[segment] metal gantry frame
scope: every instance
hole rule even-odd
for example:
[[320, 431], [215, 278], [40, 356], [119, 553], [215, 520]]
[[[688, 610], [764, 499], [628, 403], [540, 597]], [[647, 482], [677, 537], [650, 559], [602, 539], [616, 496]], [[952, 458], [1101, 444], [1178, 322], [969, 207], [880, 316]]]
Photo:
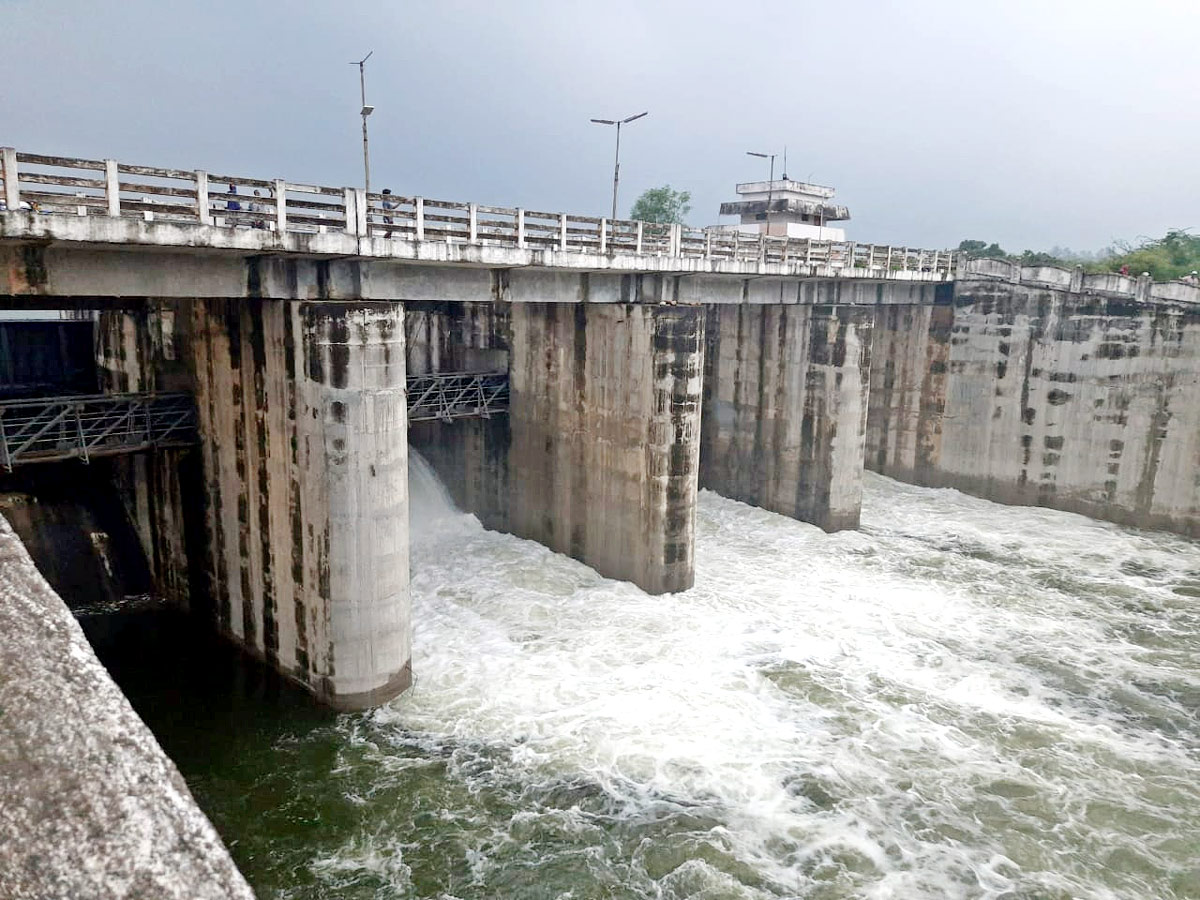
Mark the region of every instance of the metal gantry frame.
[[151, 393], [46, 397], [31, 399], [0, 401], [0, 465], [10, 473], [17, 464], [80, 458], [87, 463], [91, 458], [158, 447], [183, 447], [197, 442], [196, 415], [192, 395], [185, 393]]
[[509, 397], [508, 373], [503, 371], [434, 373], [422, 375], [408, 375], [407, 380], [408, 402], [407, 401], [409, 422], [436, 421], [448, 422], [456, 418], [479, 417], [486, 418], [507, 412]]
[[[11, 473], [15, 465], [77, 458], [87, 462], [96, 457], [159, 448], [188, 446], [197, 442], [197, 415], [192, 395], [183, 392], [58, 396], [0, 401], [0, 467]], [[407, 377], [407, 405], [409, 422], [442, 421], [474, 417], [488, 418], [508, 412], [509, 388], [507, 371], [436, 373]]]

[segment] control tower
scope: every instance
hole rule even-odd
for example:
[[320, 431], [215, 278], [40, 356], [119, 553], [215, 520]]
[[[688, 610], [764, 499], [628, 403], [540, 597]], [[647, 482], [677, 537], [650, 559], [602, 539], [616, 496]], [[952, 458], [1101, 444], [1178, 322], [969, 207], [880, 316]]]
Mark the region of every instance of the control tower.
[[740, 225], [723, 227], [747, 233], [765, 233], [773, 236], [804, 238], [816, 240], [845, 241], [845, 230], [840, 227], [831, 227], [828, 223], [845, 221], [850, 218], [847, 207], [833, 203], [835, 188], [791, 180], [786, 174], [777, 180], [742, 183], [735, 186], [740, 200], [720, 204], [720, 215], [740, 215]]

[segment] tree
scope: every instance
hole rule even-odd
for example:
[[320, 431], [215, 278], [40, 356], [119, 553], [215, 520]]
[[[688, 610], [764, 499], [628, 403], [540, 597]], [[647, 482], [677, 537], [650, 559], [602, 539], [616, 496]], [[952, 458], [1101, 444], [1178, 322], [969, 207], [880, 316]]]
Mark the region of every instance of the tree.
[[1111, 254], [1097, 269], [1103, 271], [1119, 271], [1122, 266], [1128, 266], [1130, 272], [1136, 276], [1146, 271], [1156, 280], [1169, 280], [1185, 277], [1192, 271], [1200, 270], [1200, 236], [1192, 235], [1187, 229], [1172, 229], [1161, 239], [1144, 239], [1136, 246], [1120, 241], [1111, 248]]
[[684, 219], [690, 211], [690, 191], [674, 191], [669, 184], [659, 188], [648, 189], [640, 195], [632, 207], [630, 215], [632, 219], [648, 222], [671, 224], [683, 224]]
[[972, 258], [998, 258], [1003, 259], [1008, 258], [1008, 254], [995, 242], [988, 245], [985, 241], [975, 240], [963, 240], [957, 249]]

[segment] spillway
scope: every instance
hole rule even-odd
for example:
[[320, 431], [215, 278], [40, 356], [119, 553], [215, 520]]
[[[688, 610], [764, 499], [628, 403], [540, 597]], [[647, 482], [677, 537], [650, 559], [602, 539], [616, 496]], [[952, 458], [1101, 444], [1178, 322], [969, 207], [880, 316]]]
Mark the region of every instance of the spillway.
[[684, 593], [653, 597], [528, 541], [482, 529], [475, 517], [457, 511], [427, 465], [414, 453], [410, 473], [416, 683], [412, 692], [371, 713], [331, 715], [286, 689], [232, 674], [176, 696], [172, 711], [123, 684], [178, 764], [261, 898], [370, 897], [945, 898], [1187, 897], [1200, 893], [1200, 724], [1200, 548], [1180, 536], [1136, 531], [1052, 510], [1001, 506], [954, 492], [909, 486], [867, 473], [861, 531], [832, 533], [703, 491], [699, 504], [696, 587]]

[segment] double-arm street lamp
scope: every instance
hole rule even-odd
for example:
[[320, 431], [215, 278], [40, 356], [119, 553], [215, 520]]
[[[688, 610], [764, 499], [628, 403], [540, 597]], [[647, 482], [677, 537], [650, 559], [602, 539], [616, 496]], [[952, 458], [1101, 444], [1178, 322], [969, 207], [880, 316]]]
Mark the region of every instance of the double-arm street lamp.
[[360, 74], [361, 108], [363, 138], [364, 184], [366, 194], [370, 192], [370, 174], [367, 118], [374, 111], [374, 107], [366, 104], [365, 93], [365, 63], [373, 53], [372, 49], [362, 60], [349, 63], [359, 67]]
[[619, 166], [620, 132], [621, 126], [648, 115], [648, 111], [621, 120], [591, 119], [590, 121], [597, 124], [616, 126], [616, 150], [614, 168], [612, 210], [612, 219], [617, 219], [617, 207], [619, 176]]

